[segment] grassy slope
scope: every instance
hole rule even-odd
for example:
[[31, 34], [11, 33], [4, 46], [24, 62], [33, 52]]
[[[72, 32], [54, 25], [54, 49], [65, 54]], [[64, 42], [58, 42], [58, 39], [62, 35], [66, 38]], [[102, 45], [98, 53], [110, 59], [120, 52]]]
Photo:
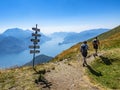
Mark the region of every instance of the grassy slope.
[[[35, 81], [38, 81], [40, 77], [40, 74], [39, 73], [35, 73], [35, 72], [32, 67], [18, 67], [20, 68], [16, 68], [4, 70], [0, 70], [0, 90], [40, 90], [41, 86], [40, 88], [40, 85], [36, 84]], [[37, 70], [42, 71], [45, 69], [46, 70], [50, 70], [48, 69], [53, 68], [52, 64], [50, 65], [51, 64], [46, 64], [44, 65], [38, 65], [36, 68]]]
[[[116, 27], [109, 31], [101, 34], [99, 35], [98, 36], [100, 40], [108, 39], [109, 37], [115, 34], [120, 32], [120, 26]], [[90, 42], [93, 38], [89, 40]]]
[[119, 49], [115, 48], [117, 49], [107, 50], [107, 52], [103, 53], [105, 54], [100, 57], [96, 58], [96, 60], [91, 64], [93, 69], [95, 70], [93, 71], [97, 72], [101, 73], [102, 76], [100, 76], [94, 73], [94, 72], [92, 74], [91, 72], [88, 68], [87, 70], [88, 74], [90, 77], [93, 83], [95, 80], [96, 82], [102, 84], [100, 85], [104, 86], [104, 88], [119, 89], [120, 89], [120, 55], [117, 53], [120, 53], [120, 49]]
[[[119, 84], [117, 85], [116, 83], [120, 83], [117, 81], [120, 81], [118, 77], [119, 75], [120, 77], [120, 71], [117, 70], [119, 70], [120, 60], [120, 55], [116, 53], [119, 52], [120, 54], [120, 27], [118, 27], [112, 30], [107, 33], [102, 34], [98, 37], [101, 39], [101, 43], [100, 47], [101, 53], [107, 53], [102, 57], [111, 58], [107, 60], [113, 60], [111, 61], [112, 65], [106, 65], [102, 62], [101, 62], [100, 58], [97, 58], [93, 64], [92, 62], [92, 67], [96, 69], [94, 70], [102, 71], [100, 72], [104, 75], [100, 77], [97, 77], [88, 70], [88, 73], [90, 77], [93, 80], [100, 83], [104, 86], [111, 88], [120, 88]], [[18, 68], [6, 70], [0, 70], [0, 89], [17, 89], [21, 90], [25, 89], [32, 90], [38, 90], [40, 89], [35, 82], [36, 79], [39, 79], [40, 75], [41, 74], [34, 74], [34, 72], [31, 67], [20, 67], [22, 68]], [[60, 60], [66, 59], [71, 61], [72, 60], [77, 60], [78, 57], [76, 57], [80, 54], [79, 49], [81, 43], [79, 43], [64, 51], [63, 52], [55, 57], [50, 63], [55, 62], [62, 61]], [[52, 64], [49, 64], [49, 63], [45, 65], [40, 65], [36, 66], [37, 70], [48, 69], [53, 68]], [[92, 47], [91, 42], [88, 42], [88, 44], [90, 48], [89, 54], [93, 53], [93, 51]], [[111, 80], [113, 81], [114, 79], [114, 82], [111, 82]], [[109, 86], [113, 85], [112, 86], [112, 87]], [[116, 68], [111, 68], [114, 67]], [[113, 74], [112, 72], [113, 70]], [[103, 39], [104, 38], [106, 39]], [[81, 59], [81, 56], [80, 57]], [[110, 77], [107, 77], [108, 76]], [[106, 83], [103, 83], [104, 82]]]
[[[34, 78], [32, 74], [34, 73], [32, 69], [33, 68], [15, 68], [17, 69], [4, 70], [6, 71], [2, 70], [1, 69], [0, 80], [0, 89], [2, 90], [15, 89], [13, 88], [17, 89], [16, 88], [19, 90], [25, 89], [29, 89], [35, 87], [35, 85], [34, 81], [35, 77]], [[37, 88], [34, 89], [39, 90]], [[31, 82], [32, 81], [34, 82]]]
[[115, 34], [120, 33], [120, 26], [117, 27], [111, 30], [100, 35], [99, 34], [99, 39], [102, 40], [106, 39], [110, 37]]

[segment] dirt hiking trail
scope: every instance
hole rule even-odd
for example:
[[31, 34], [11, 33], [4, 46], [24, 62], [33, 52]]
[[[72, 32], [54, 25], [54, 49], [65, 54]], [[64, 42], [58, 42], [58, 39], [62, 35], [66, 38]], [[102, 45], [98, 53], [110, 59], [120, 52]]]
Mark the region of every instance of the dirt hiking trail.
[[[91, 83], [89, 79], [85, 73], [85, 68], [86, 68], [88, 67], [83, 67], [82, 64], [82, 60], [78, 60], [72, 62], [68, 62], [68, 60], [64, 60], [56, 63], [54, 63], [55, 69], [50, 71], [51, 72], [47, 72], [45, 75], [45, 78], [50, 82], [53, 84], [49, 87], [51, 88], [44, 88], [41, 90], [101, 90], [97, 85], [93, 85], [93, 83]], [[92, 56], [91, 56], [88, 58], [87, 59], [88, 62], [89, 60], [88, 65], [93, 59], [94, 61], [94, 57]], [[79, 59], [79, 55], [77, 56], [78, 58]]]

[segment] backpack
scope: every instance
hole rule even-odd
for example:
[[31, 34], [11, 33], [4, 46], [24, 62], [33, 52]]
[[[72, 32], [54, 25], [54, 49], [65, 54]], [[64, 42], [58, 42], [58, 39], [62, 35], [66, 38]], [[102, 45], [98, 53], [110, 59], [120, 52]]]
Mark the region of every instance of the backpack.
[[84, 43], [82, 46], [81, 44], [81, 51], [83, 52], [87, 52], [87, 47]]
[[93, 45], [98, 45], [98, 40], [96, 39], [94, 40], [93, 41]]

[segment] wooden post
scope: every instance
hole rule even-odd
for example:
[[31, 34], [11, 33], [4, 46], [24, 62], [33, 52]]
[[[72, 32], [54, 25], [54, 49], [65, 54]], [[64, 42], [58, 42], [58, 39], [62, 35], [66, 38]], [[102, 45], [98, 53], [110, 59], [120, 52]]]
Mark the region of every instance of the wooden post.
[[37, 23], [35, 29], [33, 26], [32, 30], [35, 32], [33, 33], [32, 34], [33, 39], [32, 37], [31, 42], [33, 42], [33, 45], [31, 45], [28, 47], [34, 50], [30, 50], [30, 53], [33, 54], [33, 69], [36, 69], [34, 68], [35, 64], [35, 61], [36, 55], [34, 54], [39, 53], [41, 52], [39, 50], [35, 50], [41, 47], [38, 45], [38, 42], [41, 41], [37, 38], [41, 36], [41, 35], [37, 33], [40, 32], [40, 29], [37, 28]]

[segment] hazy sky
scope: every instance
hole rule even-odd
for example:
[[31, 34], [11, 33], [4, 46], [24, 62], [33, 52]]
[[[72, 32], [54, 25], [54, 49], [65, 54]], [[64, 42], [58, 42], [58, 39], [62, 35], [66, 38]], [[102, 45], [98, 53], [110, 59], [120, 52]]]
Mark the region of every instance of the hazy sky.
[[41, 32], [45, 33], [49, 33], [61, 31], [74, 31], [79, 32], [83, 30], [95, 28], [111, 28], [115, 27], [120, 24], [120, 0], [0, 0], [0, 32], [3, 32], [5, 29], [19, 27], [17, 28], [27, 29], [31, 29], [37, 23], [39, 28], [41, 29]]

